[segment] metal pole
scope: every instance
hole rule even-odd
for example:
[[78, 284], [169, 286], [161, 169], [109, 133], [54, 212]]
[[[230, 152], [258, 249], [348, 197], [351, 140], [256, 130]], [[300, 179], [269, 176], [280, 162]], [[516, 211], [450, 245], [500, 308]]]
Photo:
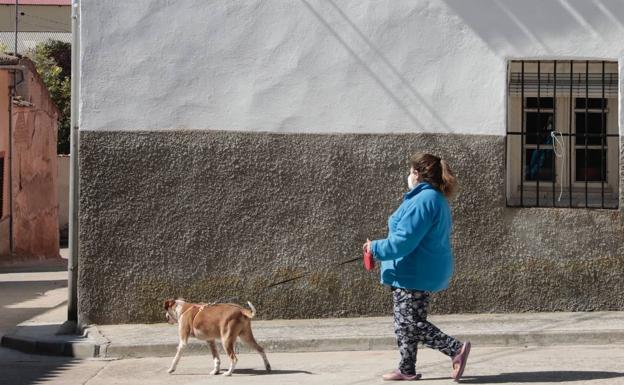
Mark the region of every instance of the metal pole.
[[18, 51], [18, 26], [19, 6], [19, 0], [15, 0], [15, 31], [14, 50], [14, 54], [17, 55]]
[[[557, 94], [557, 62], [555, 59], [553, 65], [554, 66], [553, 93], [553, 110], [552, 129], [550, 133], [557, 132], [556, 116]], [[551, 155], [552, 163], [552, 181], [553, 207], [556, 207], [556, 202], [555, 198], [556, 190], [556, 185], [555, 187], [557, 177], [556, 170], [556, 165], [555, 146], [556, 144], [554, 138], [552, 138], [552, 151]]]
[[[8, 159], [9, 175], [9, 187], [8, 191], [9, 195], [9, 254], [12, 256], [14, 252], [14, 231], [13, 226], [14, 220], [13, 216], [14, 212], [13, 205], [14, 200], [13, 193], [13, 117], [12, 112], [13, 100], [16, 95], [17, 80], [16, 71], [13, 71], [13, 83], [10, 94], [9, 101], [9, 155]], [[18, 25], [18, 15], [19, 1], [15, 0], [15, 31], [14, 54], [17, 58]]]
[[572, 130], [573, 108], [575, 108], [573, 94], [573, 68], [574, 62], [570, 60], [570, 77], [569, 100], [570, 98], [569, 107], [569, 139], [568, 143], [569, 153], [568, 161], [569, 191], [569, 207], [572, 207], [572, 164], [572, 146], [576, 146], [577, 140], [577, 132], [575, 128], [574, 133], [574, 140], [572, 136], [573, 134]]
[[78, 301], [77, 290], [78, 272], [79, 246], [78, 239], [79, 221], [78, 217], [79, 207], [79, 175], [78, 162], [79, 140], [78, 122], [79, 80], [79, 54], [80, 50], [79, 39], [79, 0], [72, 0], [72, 40], [71, 93], [71, 104], [70, 109], [71, 113], [70, 146], [70, 161], [69, 234], [68, 288], [68, 321], [78, 322]]
[[13, 212], [14, 214], [13, 205], [13, 131], [13, 101], [16, 91], [16, 77], [14, 71], [13, 76], [13, 84], [9, 93], [9, 105], [8, 109], [9, 119], [8, 131], [9, 137], [8, 143], [9, 145], [8, 168], [9, 172], [8, 173], [9, 185], [8, 189], [9, 203], [9, 255], [12, 256], [14, 251], [13, 226]]
[[604, 195], [605, 173], [604, 167], [605, 165], [605, 143], [607, 139], [607, 132], [605, 118], [605, 61], [601, 61], [601, 66], [602, 71], [601, 78], [601, 141], [601, 208], [604, 209], [605, 208], [604, 201]]
[[[541, 118], [541, 80], [541, 73], [540, 60], [537, 63], [537, 140], [536, 153], [540, 156], [540, 143], [542, 135]], [[539, 207], [540, 181], [540, 176], [541, 168], [538, 160], [538, 166], [536, 178], [536, 206]]]
[[588, 173], [587, 169], [589, 152], [588, 154], [588, 134], [589, 130], [588, 123], [588, 88], [589, 90], [588, 83], [589, 81], [588, 76], [588, 71], [589, 61], [586, 61], [585, 84], [585, 114], [584, 137], [584, 155], [584, 168], [585, 190], [585, 207], [588, 208]]
[[524, 59], [521, 63], [521, 162], [520, 169], [521, 167], [520, 190], [520, 206], [524, 208], [523, 193], [523, 188], [524, 190], [523, 181], [526, 176], [525, 165], [525, 139], [526, 141], [525, 132], [525, 97], [524, 93], [525, 81], [525, 64]]

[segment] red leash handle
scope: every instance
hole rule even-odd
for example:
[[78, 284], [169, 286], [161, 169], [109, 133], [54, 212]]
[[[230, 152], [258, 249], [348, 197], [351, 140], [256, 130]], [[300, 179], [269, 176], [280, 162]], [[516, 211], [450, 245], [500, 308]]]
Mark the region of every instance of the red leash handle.
[[368, 271], [369, 271], [373, 270], [375, 266], [375, 262], [372, 254], [369, 249], [368, 249], [364, 251], [363, 258], [364, 268]]

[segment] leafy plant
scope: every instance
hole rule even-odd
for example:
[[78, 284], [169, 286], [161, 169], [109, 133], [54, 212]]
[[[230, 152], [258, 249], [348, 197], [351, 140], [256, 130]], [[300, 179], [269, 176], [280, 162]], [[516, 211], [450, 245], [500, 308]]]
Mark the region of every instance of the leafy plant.
[[26, 54], [34, 63], [37, 70], [48, 90], [52, 99], [58, 108], [60, 112], [58, 119], [58, 134], [57, 153], [62, 154], [69, 154], [70, 150], [70, 139], [71, 75], [71, 44], [65, 42], [54, 40], [48, 40], [47, 42], [37, 44], [35, 49]]

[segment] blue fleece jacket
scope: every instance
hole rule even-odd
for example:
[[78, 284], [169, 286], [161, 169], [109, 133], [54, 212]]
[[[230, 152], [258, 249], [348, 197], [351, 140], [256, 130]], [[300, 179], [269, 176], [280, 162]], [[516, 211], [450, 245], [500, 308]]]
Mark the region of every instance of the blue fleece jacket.
[[375, 258], [381, 262], [381, 282], [390, 286], [434, 292], [442, 290], [448, 287], [448, 283], [452, 275], [454, 262], [450, 241], [452, 221], [450, 208], [444, 195], [426, 182], [422, 182], [405, 194], [403, 202], [395, 212], [388, 218], [388, 225], [389, 233], [386, 239], [372, 241], [371, 250]]

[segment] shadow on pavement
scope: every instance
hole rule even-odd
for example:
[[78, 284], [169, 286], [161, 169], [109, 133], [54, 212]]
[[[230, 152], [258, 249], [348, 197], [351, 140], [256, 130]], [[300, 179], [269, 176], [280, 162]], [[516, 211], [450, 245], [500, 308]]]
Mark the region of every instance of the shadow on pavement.
[[[248, 369], [242, 368], [240, 369], [236, 368], [233, 373], [234, 376], [239, 375], [250, 375], [252, 376], [261, 375], [300, 374], [307, 374], [311, 375], [316, 374], [311, 372], [302, 370], [287, 370], [273, 369], [269, 374], [263, 369]], [[171, 375], [182, 375], [186, 376], [191, 375], [195, 375], [208, 376], [207, 372], [197, 373], [188, 373], [186, 372], [182, 373], [176, 372]], [[221, 374], [227, 370], [228, 366], [221, 368]]]
[[[40, 261], [26, 262], [10, 266], [0, 266], [0, 324], [0, 337], [8, 337], [12, 332], [17, 330], [17, 325], [52, 310], [65, 306], [66, 301], [67, 283], [66, 272], [68, 263], [64, 260], [54, 260], [50, 261]], [[47, 383], [81, 362], [80, 360], [70, 357], [54, 357], [42, 355], [25, 354], [19, 351], [0, 347], [0, 384], [26, 385]], [[38, 333], [53, 336], [59, 325], [33, 325], [28, 328]], [[43, 343], [38, 353], [46, 353], [45, 347], [53, 351], [58, 344], [47, 344]], [[35, 345], [29, 344], [31, 348]]]
[[9, 265], [0, 264], [0, 274], [13, 273], [27, 273], [50, 272], [57, 272], [68, 271], [67, 260], [59, 258], [59, 259], [46, 260], [38, 261], [39, 260], [31, 261], [24, 261]]
[[541, 371], [537, 372], [523, 372], [503, 373], [496, 375], [474, 376], [465, 376], [461, 379], [461, 383], [470, 384], [491, 384], [520, 383], [534, 383], [547, 382], [554, 383], [561, 382], [584, 381], [615, 378], [618, 377], [624, 377], [624, 373], [617, 372], [595, 371]]
[[2, 373], [0, 380], [1, 384], [22, 385], [28, 385], [45, 383], [58, 377], [61, 373], [71, 369], [81, 361], [73, 358], [38, 356], [29, 355], [3, 348], [0, 348], [0, 373]]
[[[56, 289], [66, 290], [67, 284], [67, 280], [46, 280], [44, 281], [24, 281], [0, 282], [0, 308], [2, 312], [0, 315], [0, 335], [22, 322], [30, 319], [60, 305], [57, 303], [48, 304], [44, 294]], [[24, 303], [24, 307], [19, 305]]]
[[257, 375], [265, 375], [288, 374], [315, 374], [308, 371], [300, 370], [287, 370], [273, 369], [269, 374], [263, 369], [235, 369], [234, 374]]

